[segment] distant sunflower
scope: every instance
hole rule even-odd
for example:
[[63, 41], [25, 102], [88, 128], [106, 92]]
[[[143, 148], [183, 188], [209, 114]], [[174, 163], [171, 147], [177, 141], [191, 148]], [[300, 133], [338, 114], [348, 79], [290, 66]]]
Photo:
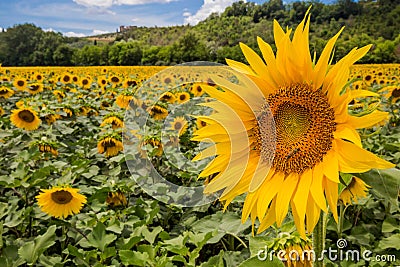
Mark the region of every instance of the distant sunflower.
[[207, 122], [200, 119], [197, 119], [196, 122], [197, 129], [200, 129], [206, 126], [207, 124]]
[[184, 103], [188, 101], [189, 99], [190, 101], [190, 97], [189, 93], [185, 92], [180, 92], [176, 94], [176, 101], [181, 104], [182, 103]]
[[24, 78], [20, 77], [16, 77], [13, 82], [13, 86], [19, 90], [22, 91], [26, 89], [27, 84], [27, 80]]
[[111, 124], [113, 129], [125, 127], [124, 126], [123, 118], [117, 114], [111, 113], [111, 114], [106, 116], [100, 125], [102, 127], [109, 124], [110, 126]]
[[27, 91], [30, 93], [34, 95], [35, 94], [39, 93], [43, 91], [43, 84], [37, 83], [32, 83], [34, 84], [29, 84], [27, 87]]
[[[309, 28], [310, 18], [307, 14], [295, 31], [291, 40], [291, 30], [284, 31], [274, 20], [274, 35], [277, 51], [275, 55], [271, 46], [258, 37], [257, 41], [264, 59], [244, 44], [239, 44], [249, 65], [227, 59], [227, 64], [251, 78], [264, 96], [260, 98], [256, 92], [251, 93], [251, 87], [247, 88], [216, 77], [215, 82], [221, 86], [224, 92], [209, 86], [203, 86], [206, 93], [218, 100], [202, 105], [213, 107], [217, 114], [198, 117], [210, 124], [195, 132], [194, 140], [198, 141], [210, 139], [216, 142], [194, 158], [196, 160], [212, 156], [216, 156], [200, 175], [202, 177], [217, 174], [206, 186], [204, 193], [210, 193], [225, 189], [220, 198], [227, 206], [236, 196], [247, 193], [242, 213], [243, 223], [250, 215], [253, 224], [258, 217], [260, 223], [258, 234], [275, 223], [280, 227], [290, 208], [297, 228], [303, 239], [306, 235], [305, 228], [311, 233], [319, 219], [321, 210], [327, 212], [329, 206], [336, 221], [338, 220], [337, 212], [339, 171], [345, 173], [364, 172], [373, 168], [382, 169], [395, 166], [362, 148], [360, 137], [356, 130], [374, 125], [387, 117], [387, 113], [376, 110], [365, 116], [355, 117], [348, 114], [347, 106], [351, 99], [368, 96], [377, 96], [377, 94], [366, 90], [348, 90], [342, 91], [348, 80], [351, 65], [367, 53], [371, 45], [352, 50], [332, 67], [329, 63], [334, 45], [341, 31], [328, 41], [318, 61], [313, 63], [309, 48]], [[267, 113], [271, 112], [275, 123], [276, 137], [276, 148], [271, 167], [270, 126]], [[226, 132], [235, 122], [246, 130], [241, 134]], [[250, 158], [248, 164], [243, 166], [243, 156]], [[230, 151], [233, 145], [243, 144], [235, 151]], [[240, 120], [236, 121], [231, 110], [235, 111]]]
[[123, 83], [123, 87], [125, 88], [134, 87], [138, 84], [136, 80], [130, 79], [125, 79]]
[[12, 111], [10, 118], [11, 121], [16, 127], [27, 130], [35, 130], [40, 126], [41, 122], [41, 121], [37, 115], [37, 113], [32, 109], [23, 107]]
[[171, 103], [174, 103], [175, 101], [175, 95], [173, 93], [169, 92], [167, 92], [163, 93], [160, 97], [160, 100], [163, 101]]
[[116, 104], [121, 108], [126, 109], [128, 106], [130, 102], [133, 98], [133, 96], [124, 94], [120, 94], [116, 99]]
[[147, 110], [150, 115], [156, 120], [160, 120], [166, 118], [168, 115], [168, 110], [160, 106], [156, 105], [150, 107], [149, 107], [148, 106]]
[[82, 77], [79, 81], [80, 86], [83, 88], [88, 88], [90, 87], [92, 83], [92, 79], [89, 77]]
[[347, 187], [343, 190], [339, 196], [339, 198], [343, 203], [344, 205], [348, 205], [352, 203], [353, 200], [356, 204], [357, 203], [359, 198], [364, 198], [367, 196], [368, 188], [371, 188], [364, 181], [357, 177], [352, 176], [352, 179]]
[[193, 84], [190, 89], [190, 91], [194, 96], [199, 97], [203, 95], [204, 93], [204, 91], [200, 84]]
[[35, 73], [33, 76], [34, 81], [37, 82], [42, 82], [44, 79], [44, 77], [42, 73]]
[[399, 98], [400, 100], [400, 86], [393, 85], [391, 86], [387, 86], [378, 91], [380, 93], [387, 92], [384, 94], [385, 98], [390, 99], [392, 103], [396, 103]]
[[2, 86], [1, 88], [0, 86], [0, 98], [2, 97], [6, 99], [10, 97], [14, 94], [14, 90], [11, 89], [7, 87]]
[[36, 198], [40, 207], [42, 211], [54, 217], [59, 218], [65, 218], [71, 215], [79, 213], [83, 206], [87, 201], [85, 196], [78, 193], [79, 189], [72, 188], [68, 187], [54, 187], [51, 189], [42, 189], [42, 191]]
[[105, 156], [108, 157], [116, 156], [119, 152], [123, 150], [123, 146], [122, 142], [114, 137], [111, 137], [108, 136], [104, 137], [99, 141], [97, 145], [98, 151], [101, 154], [105, 153]]
[[47, 152], [52, 154], [54, 156], [58, 156], [58, 152], [54, 144], [50, 143], [42, 142], [43, 143], [38, 143], [38, 147], [39, 151], [43, 153]]
[[171, 125], [171, 129], [177, 132], [179, 136], [183, 135], [186, 131], [188, 127], [188, 123], [185, 119], [184, 117], [177, 117], [169, 124]]
[[128, 203], [125, 195], [119, 190], [115, 191], [117, 192], [108, 192], [107, 199], [106, 197], [106, 202], [111, 208], [122, 206], [127, 206]]
[[5, 113], [4, 109], [0, 106], [0, 117], [4, 115]]
[[72, 82], [72, 77], [70, 73], [66, 72], [64, 73], [59, 77], [59, 81], [65, 84], [73, 83]]

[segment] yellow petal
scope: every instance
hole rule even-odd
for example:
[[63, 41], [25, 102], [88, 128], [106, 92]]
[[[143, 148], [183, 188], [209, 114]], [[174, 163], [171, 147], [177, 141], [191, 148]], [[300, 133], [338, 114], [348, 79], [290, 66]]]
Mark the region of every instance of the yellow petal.
[[376, 110], [371, 113], [363, 116], [362, 117], [348, 116], [346, 123], [351, 127], [358, 129], [371, 127], [382, 121], [387, 119], [388, 118], [388, 114], [389, 113]]
[[298, 174], [294, 173], [290, 173], [284, 180], [281, 188], [284, 188], [284, 190], [280, 190], [277, 194], [276, 201], [276, 220], [278, 227], [282, 224], [283, 220], [286, 216], [288, 211], [289, 202], [297, 186], [299, 179]]
[[311, 185], [310, 190], [310, 192], [315, 202], [320, 208], [326, 212], [327, 210], [326, 201], [325, 197], [323, 193], [323, 186], [322, 182], [323, 174], [323, 165], [320, 163], [313, 167], [313, 176]]
[[251, 67], [259, 76], [263, 76], [264, 74], [268, 73], [268, 71], [267, 67], [261, 57], [250, 48], [246, 45], [242, 43], [239, 43], [241, 49], [246, 59], [249, 63]]
[[338, 183], [333, 182], [325, 177], [324, 176], [323, 182], [325, 190], [325, 194], [331, 211], [336, 222], [338, 222], [337, 204], [338, 200]]
[[332, 181], [337, 183], [341, 182], [339, 180], [339, 165], [337, 157], [336, 159], [335, 151], [333, 150], [331, 150], [324, 156], [323, 161], [323, 174]]

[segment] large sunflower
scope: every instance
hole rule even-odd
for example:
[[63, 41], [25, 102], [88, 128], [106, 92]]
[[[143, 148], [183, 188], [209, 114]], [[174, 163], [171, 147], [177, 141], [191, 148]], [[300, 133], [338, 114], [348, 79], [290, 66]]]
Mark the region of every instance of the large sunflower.
[[87, 201], [85, 196], [78, 193], [79, 189], [72, 188], [66, 187], [54, 187], [51, 189], [42, 189], [42, 191], [36, 198], [40, 207], [42, 211], [48, 214], [57, 218], [65, 218], [70, 215], [79, 213], [82, 208], [84, 203]]
[[[257, 40], [263, 59], [246, 45], [241, 43], [241, 48], [250, 66], [231, 60], [227, 60], [228, 65], [249, 77], [258, 86], [245, 88], [217, 77], [213, 80], [222, 87], [223, 91], [210, 86], [203, 86], [204, 91], [219, 101], [203, 104], [215, 109], [215, 115], [197, 117], [208, 124], [195, 132], [194, 141], [213, 140], [214, 144], [197, 155], [194, 160], [216, 156], [202, 172], [201, 177], [217, 174], [205, 188], [205, 193], [212, 193], [224, 189], [220, 198], [227, 206], [236, 196], [247, 193], [242, 213], [243, 223], [250, 216], [253, 224], [258, 217], [260, 223], [258, 234], [273, 224], [281, 225], [290, 208], [297, 228], [301, 235], [305, 237], [305, 227], [311, 233], [319, 219], [320, 211], [328, 212], [328, 206], [337, 222], [338, 217], [337, 212], [339, 173], [365, 172], [373, 168], [383, 169], [395, 166], [362, 148], [360, 137], [356, 130], [374, 125], [387, 117], [387, 113], [376, 111], [361, 117], [355, 117], [348, 114], [347, 107], [349, 102], [356, 98], [378, 94], [363, 90], [350, 91], [345, 88], [349, 75], [351, 65], [367, 53], [371, 46], [366, 46], [359, 49], [355, 48], [333, 66], [329, 64], [334, 45], [342, 30], [328, 41], [317, 62], [313, 62], [309, 49], [309, 28], [310, 18], [307, 13], [296, 29], [291, 40], [291, 30], [284, 31], [276, 20], [274, 23], [274, 38], [277, 49], [276, 56], [270, 46], [259, 37]], [[276, 142], [271, 141], [271, 128], [269, 116], [274, 118]], [[271, 161], [271, 144], [277, 147]], [[262, 98], [251, 89], [261, 90]]]
[[12, 111], [10, 118], [11, 121], [16, 127], [27, 130], [35, 130], [40, 126], [41, 122], [40, 118], [38, 117], [36, 112], [30, 108], [21, 107], [21, 108]]

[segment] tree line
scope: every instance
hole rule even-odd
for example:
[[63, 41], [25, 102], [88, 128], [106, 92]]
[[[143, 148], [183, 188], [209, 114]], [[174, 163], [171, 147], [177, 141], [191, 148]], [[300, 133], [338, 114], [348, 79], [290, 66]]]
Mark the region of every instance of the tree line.
[[307, 9], [311, 6], [310, 49], [312, 53], [320, 54], [327, 41], [331, 37], [342, 27], [347, 27], [338, 40], [334, 60], [342, 57], [354, 47], [373, 44], [372, 50], [360, 62], [365, 63], [391, 63], [400, 62], [400, 0], [360, 0], [356, 3], [352, 0], [339, 0], [332, 4], [326, 5], [318, 1], [298, 2], [284, 4], [282, 0], [270, 0], [260, 5], [250, 2], [239, 1], [226, 8], [221, 14], [213, 13], [205, 20], [194, 26], [187, 25], [164, 27], [133, 27], [127, 31], [88, 38], [71, 38], [55, 32], [46, 32], [33, 24], [16, 25], [0, 33], [0, 63], [4, 66], [24, 66], [123, 65], [172, 65], [184, 62], [201, 60], [224, 63], [226, 58], [245, 61], [237, 43], [244, 42], [258, 52], [256, 37], [258, 35], [273, 46], [272, 20], [276, 19], [283, 25], [294, 27], [302, 20]]

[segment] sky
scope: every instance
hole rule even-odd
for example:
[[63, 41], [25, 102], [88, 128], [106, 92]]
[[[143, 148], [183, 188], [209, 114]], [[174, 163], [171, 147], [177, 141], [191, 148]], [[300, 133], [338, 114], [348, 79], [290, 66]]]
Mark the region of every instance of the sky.
[[[170, 26], [188, 24], [194, 25], [208, 17], [213, 12], [223, 12], [225, 8], [238, 0], [12, 0], [0, 0], [0, 30], [19, 24], [28, 23], [32, 23], [46, 31], [51, 31], [60, 32], [66, 36], [80, 37], [112, 32], [116, 32], [120, 25], [131, 25], [152, 27], [155, 26]], [[258, 4], [265, 2], [265, 0], [250, 0]]]

